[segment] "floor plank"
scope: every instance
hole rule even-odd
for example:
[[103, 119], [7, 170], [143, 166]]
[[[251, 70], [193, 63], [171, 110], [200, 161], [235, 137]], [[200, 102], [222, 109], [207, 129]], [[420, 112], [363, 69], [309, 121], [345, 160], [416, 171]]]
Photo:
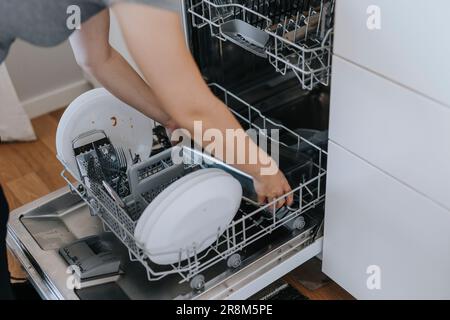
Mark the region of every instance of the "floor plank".
[[32, 170], [25, 159], [15, 150], [16, 146], [25, 145], [29, 143], [12, 144], [14, 143], [8, 143], [6, 144], [0, 144], [0, 183], [4, 183], [15, 179], [21, 176], [32, 172]]
[[4, 182], [2, 185], [1, 183], [6, 198], [8, 202], [9, 207], [11, 211], [19, 207], [25, 204], [21, 202], [20, 201], [16, 196], [9, 188]]
[[46, 195], [52, 191], [44, 181], [37, 174], [33, 172], [26, 175], [22, 177], [6, 183], [7, 188], [14, 194], [21, 204], [25, 204], [35, 200], [42, 197]]
[[291, 273], [283, 279], [299, 291], [304, 296], [311, 300], [354, 300], [354, 298], [346, 291], [334, 282], [332, 281], [320, 288], [313, 290], [308, 289], [295, 279], [295, 276]]
[[56, 136], [56, 132], [55, 128], [57, 127], [59, 118], [56, 116], [60, 114], [55, 114], [55, 116], [49, 114], [44, 116], [36, 118], [33, 122], [34, 127], [37, 135], [39, 137], [39, 141], [42, 141], [49, 150], [55, 155], [56, 153], [56, 147], [55, 142]]
[[[55, 142], [56, 130], [59, 119], [64, 109], [62, 109], [49, 115], [45, 115], [34, 119], [32, 121], [38, 140], [34, 142], [20, 143], [12, 143], [0, 144], [0, 184], [3, 186], [11, 211], [29, 202], [33, 201], [50, 192], [58, 189], [65, 184], [63, 180], [59, 175], [62, 167], [55, 157], [56, 151]], [[11, 276], [15, 278], [24, 278], [25, 274], [20, 265], [12, 255], [8, 252], [8, 262]]]
[[59, 120], [62, 116], [65, 110], [65, 108], [60, 108], [62, 109], [59, 109], [50, 113], [49, 115], [55, 119], [56, 121], [60, 121]]

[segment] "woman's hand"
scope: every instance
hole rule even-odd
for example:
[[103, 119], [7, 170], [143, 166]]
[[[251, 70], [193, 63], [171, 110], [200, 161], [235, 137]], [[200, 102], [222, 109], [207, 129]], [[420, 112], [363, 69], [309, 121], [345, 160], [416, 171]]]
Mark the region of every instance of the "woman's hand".
[[173, 132], [181, 127], [173, 120], [171, 119], [169, 120], [162, 125], [166, 128], [168, 135], [169, 139], [171, 137]]
[[[258, 200], [260, 204], [266, 203], [270, 203], [276, 199], [288, 193], [292, 190], [287, 180], [282, 172], [279, 169], [275, 175], [260, 175], [254, 178], [254, 184], [255, 190], [258, 196]], [[293, 202], [293, 193], [284, 198], [279, 199], [277, 202], [276, 208], [279, 208], [285, 205], [291, 206]]]

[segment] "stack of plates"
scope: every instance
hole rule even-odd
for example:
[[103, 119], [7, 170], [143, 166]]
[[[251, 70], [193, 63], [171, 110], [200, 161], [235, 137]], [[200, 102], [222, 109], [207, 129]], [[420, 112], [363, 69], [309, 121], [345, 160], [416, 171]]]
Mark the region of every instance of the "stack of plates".
[[134, 235], [140, 246], [148, 252], [151, 260], [155, 263], [162, 265], [177, 263], [180, 259], [184, 260], [190, 257], [195, 253], [199, 253], [209, 247], [226, 229], [234, 217], [239, 208], [242, 196], [242, 188], [239, 182], [229, 174], [219, 169], [202, 169], [185, 176], [172, 184], [155, 198], [145, 210], [141, 216], [136, 226]]
[[[147, 158], [151, 153], [153, 140], [153, 133], [154, 121], [116, 98], [106, 90], [102, 88], [89, 91], [80, 96], [71, 103], [65, 111], [58, 125], [56, 137], [56, 146], [59, 159], [62, 160], [74, 176], [80, 180], [74, 152], [72, 146], [72, 142], [82, 134], [94, 130], [102, 130], [110, 140], [114, 146], [126, 146], [126, 150], [130, 150], [134, 154], [138, 154], [141, 159]], [[125, 154], [129, 157], [129, 151]]]

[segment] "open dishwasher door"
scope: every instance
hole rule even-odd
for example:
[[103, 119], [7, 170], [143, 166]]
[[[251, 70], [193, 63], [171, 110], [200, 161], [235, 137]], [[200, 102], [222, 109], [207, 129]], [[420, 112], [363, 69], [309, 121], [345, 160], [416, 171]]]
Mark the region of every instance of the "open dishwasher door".
[[[320, 253], [322, 246], [322, 238], [317, 234], [318, 228], [316, 215], [312, 212], [307, 226], [301, 230], [287, 233], [285, 237], [279, 237], [274, 241], [260, 247], [243, 259], [241, 266], [235, 269], [219, 264], [205, 271], [206, 282], [203, 289], [199, 291], [193, 290], [188, 282], [180, 283], [181, 278], [175, 274], [156, 281], [146, 281], [146, 270], [140, 263], [131, 261], [127, 249], [112, 233], [104, 231], [100, 219], [90, 214], [89, 208], [78, 195], [74, 195], [68, 188], [64, 188], [12, 212], [8, 230], [7, 242], [10, 249], [22, 264], [32, 283], [43, 299], [216, 299], [246, 299], [301, 264]], [[76, 288], [73, 276], [73, 270], [58, 252], [59, 248], [72, 242], [92, 235], [97, 235], [110, 245], [116, 255], [120, 257], [122, 273], [116, 281], [80, 289]]]

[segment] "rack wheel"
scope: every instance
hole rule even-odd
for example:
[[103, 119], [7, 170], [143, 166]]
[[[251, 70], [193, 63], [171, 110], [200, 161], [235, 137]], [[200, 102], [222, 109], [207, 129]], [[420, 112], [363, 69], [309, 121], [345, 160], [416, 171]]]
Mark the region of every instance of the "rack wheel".
[[241, 255], [237, 253], [236, 253], [232, 255], [227, 259], [227, 266], [230, 268], [234, 269], [238, 268], [241, 264], [242, 262]]
[[205, 284], [205, 277], [202, 275], [196, 275], [190, 282], [190, 286], [193, 290], [200, 291], [204, 288]]
[[84, 186], [80, 184], [80, 186], [79, 184], [77, 188], [78, 192], [79, 192], [83, 195], [85, 195], [86, 191], [84, 187], [82, 187]]
[[296, 218], [293, 223], [293, 227], [298, 230], [299, 230], [303, 229], [306, 225], [306, 222], [304, 217], [303, 216], [299, 216], [301, 217]]
[[69, 190], [71, 194], [75, 195], [79, 195], [80, 192], [83, 196], [85, 192], [85, 191], [82, 185], [81, 184], [79, 185], [75, 188], [74, 186], [70, 185], [69, 186]]

